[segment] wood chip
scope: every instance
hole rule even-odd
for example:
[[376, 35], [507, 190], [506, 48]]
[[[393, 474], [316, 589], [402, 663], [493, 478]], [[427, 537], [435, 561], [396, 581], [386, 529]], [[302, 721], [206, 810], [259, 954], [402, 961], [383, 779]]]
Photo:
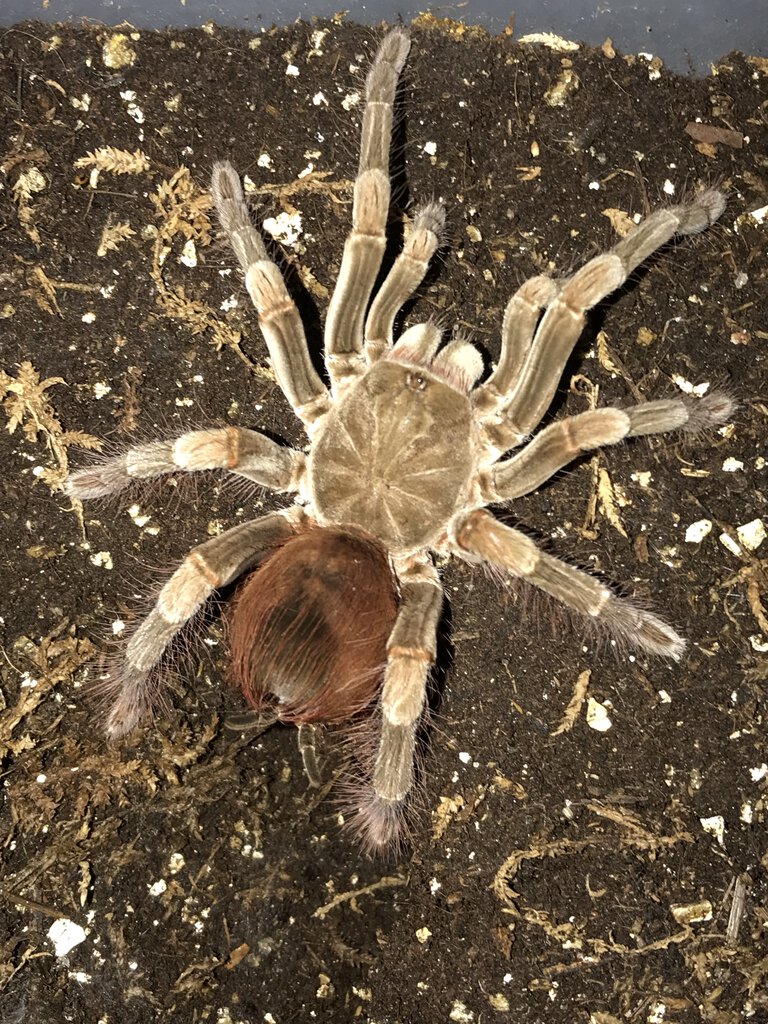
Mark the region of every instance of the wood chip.
[[720, 143], [738, 149], [742, 148], [744, 139], [743, 135], [739, 132], [697, 122], [689, 122], [685, 128], [685, 132], [696, 141], [705, 144], [716, 144]]

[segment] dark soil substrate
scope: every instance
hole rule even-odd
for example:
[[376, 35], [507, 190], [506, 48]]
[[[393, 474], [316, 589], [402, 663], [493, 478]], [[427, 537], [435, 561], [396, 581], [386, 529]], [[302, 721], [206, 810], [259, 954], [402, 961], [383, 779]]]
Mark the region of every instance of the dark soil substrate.
[[[211, 231], [206, 190], [212, 162], [227, 155], [252, 181], [265, 216], [302, 214], [303, 235], [284, 251], [314, 345], [348, 224], [360, 106], [353, 103], [377, 33], [348, 23], [300, 24], [257, 37], [220, 29], [155, 33], [23, 24], [0, 35], [2, 260], [3, 570], [0, 748], [2, 767], [0, 1019], [77, 1022], [367, 1020], [377, 1021], [656, 1022], [768, 1020], [765, 692], [768, 640], [766, 563], [755, 520], [766, 516], [768, 65], [732, 54], [705, 80], [678, 79], [649, 59], [584, 48], [560, 52], [424, 20], [414, 30], [399, 130], [396, 226], [411, 202], [442, 195], [450, 220], [442, 258], [408, 315], [461, 325], [493, 360], [505, 300], [527, 275], [568, 271], [616, 239], [628, 217], [708, 183], [728, 190], [728, 209], [715, 229], [665, 251], [596, 312], [567, 370], [553, 415], [678, 393], [678, 387], [725, 384], [740, 401], [732, 424], [694, 443], [667, 436], [607, 449], [515, 505], [514, 516], [553, 550], [625, 587], [684, 631], [690, 647], [679, 665], [612, 650], [546, 606], [457, 563], [442, 568], [449, 604], [412, 842], [406, 852], [371, 860], [339, 826], [333, 798], [307, 787], [292, 730], [279, 726], [250, 741], [222, 724], [242, 703], [228, 687], [220, 616], [213, 613], [176, 672], [171, 714], [112, 747], [101, 735], [98, 705], [86, 690], [114, 621], [134, 622], [145, 596], [195, 542], [281, 501], [216, 479], [168, 483], [78, 512], [58, 489], [68, 467], [84, 464], [93, 437], [115, 448], [207, 423], [241, 423], [301, 445], [300, 429], [270, 376], [261, 339], [229, 251]], [[83, 926], [86, 938], [58, 958], [48, 931], [58, 918]], [[581, 679], [584, 702], [568, 729], [557, 731]], [[588, 727], [589, 702], [613, 721], [607, 732]], [[705, 520], [712, 530], [695, 544], [688, 528]], [[326, 745], [325, 772], [333, 780], [334, 750]]]

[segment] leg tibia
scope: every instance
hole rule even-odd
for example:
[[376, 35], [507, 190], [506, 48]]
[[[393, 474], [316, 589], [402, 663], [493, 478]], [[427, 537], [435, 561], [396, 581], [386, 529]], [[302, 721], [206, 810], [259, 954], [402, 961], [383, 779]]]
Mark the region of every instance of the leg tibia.
[[394, 321], [398, 312], [423, 281], [431, 259], [439, 244], [445, 221], [445, 211], [440, 203], [431, 203], [416, 212], [410, 233], [406, 239], [403, 250], [373, 300], [365, 326], [365, 350], [368, 361], [373, 362], [379, 358], [392, 346]]
[[72, 474], [66, 482], [67, 493], [79, 499], [102, 497], [120, 491], [135, 480], [144, 480], [179, 471], [192, 472], [217, 469], [228, 470], [277, 491], [296, 491], [306, 462], [303, 454], [277, 444], [258, 432], [236, 427], [228, 427], [188, 432], [173, 441], [153, 442], [131, 448], [122, 455], [107, 459]]
[[255, 262], [268, 259], [262, 238], [251, 222], [238, 174], [229, 162], [224, 161], [215, 164], [212, 173], [211, 192], [221, 225], [244, 272]]
[[483, 496], [488, 504], [510, 500], [533, 492], [548, 479], [581, 454], [605, 445], [617, 443], [627, 437], [678, 430], [695, 434], [726, 420], [733, 412], [735, 404], [725, 392], [716, 391], [701, 400], [687, 397], [648, 402], [625, 409], [606, 408], [593, 410], [555, 422], [543, 430], [515, 456], [498, 464], [491, 470], [483, 484]]
[[617, 596], [599, 580], [541, 551], [533, 541], [518, 531], [501, 524], [483, 510], [469, 514], [458, 527], [456, 534], [457, 553], [469, 552], [529, 582], [599, 625], [603, 624], [616, 639], [635, 645], [655, 654], [678, 658], [684, 650], [685, 642], [672, 628], [656, 616]]
[[401, 579], [401, 607], [388, 644], [388, 660], [381, 703], [383, 719], [382, 731], [374, 774], [374, 788], [378, 797], [388, 801], [403, 801], [412, 785], [415, 734], [424, 706], [427, 678], [435, 656], [436, 633], [443, 600], [442, 591], [432, 566], [416, 566], [410, 578]]
[[101, 681], [100, 690], [114, 701], [106, 722], [108, 735], [119, 736], [127, 733], [162, 700], [156, 672], [174, 638], [192, 618], [216, 588], [227, 584], [293, 533], [295, 512], [274, 513], [255, 521], [243, 524], [195, 548], [161, 589], [154, 608], [139, 626], [127, 644], [124, 660]]

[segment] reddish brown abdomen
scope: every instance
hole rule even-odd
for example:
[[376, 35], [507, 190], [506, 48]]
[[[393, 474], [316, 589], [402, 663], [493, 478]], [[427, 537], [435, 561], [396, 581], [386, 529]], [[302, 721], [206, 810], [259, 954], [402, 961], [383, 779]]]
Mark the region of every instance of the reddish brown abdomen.
[[230, 640], [233, 675], [250, 705], [262, 711], [272, 710], [282, 722], [340, 722], [364, 708], [378, 691], [386, 661], [386, 646], [397, 612], [395, 580], [383, 547], [362, 533], [315, 527], [295, 536], [278, 548], [243, 584], [237, 596], [230, 623]]

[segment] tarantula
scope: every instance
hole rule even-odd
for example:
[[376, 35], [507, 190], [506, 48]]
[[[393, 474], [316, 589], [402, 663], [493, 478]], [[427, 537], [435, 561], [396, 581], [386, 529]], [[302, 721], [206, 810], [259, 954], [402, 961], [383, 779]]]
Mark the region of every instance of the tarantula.
[[395, 340], [393, 327], [400, 310], [421, 283], [444, 230], [444, 207], [435, 201], [416, 210], [403, 249], [371, 300], [384, 255], [390, 200], [389, 157], [396, 86], [411, 44], [407, 32], [397, 28], [384, 37], [367, 77], [359, 169], [354, 188], [352, 224], [325, 324], [324, 353], [329, 387], [313, 368], [299, 312], [251, 220], [237, 173], [227, 161], [214, 166], [211, 190], [220, 223], [243, 270], [278, 383], [310, 438], [309, 454], [279, 444], [258, 432], [240, 427], [196, 430], [172, 440], [143, 444], [69, 477], [69, 494], [84, 499], [115, 492], [134, 481], [177, 471], [225, 470], [277, 492], [296, 495], [297, 504], [230, 529], [193, 549], [160, 591], [155, 606], [129, 639], [121, 668], [111, 673], [110, 736], [124, 735], [163, 700], [157, 670], [174, 637], [216, 590], [258, 565], [239, 594], [231, 629], [232, 661], [248, 701], [265, 719], [304, 723], [348, 720], [360, 712], [376, 735], [354, 813], [364, 843], [377, 847], [397, 837], [413, 778], [417, 728], [422, 717], [444, 596], [433, 556], [450, 555], [524, 579], [618, 637], [653, 654], [679, 658], [685, 641], [661, 618], [618, 596], [601, 581], [540, 550], [530, 537], [496, 520], [485, 508], [529, 494], [583, 452], [633, 436], [676, 430], [695, 432], [726, 419], [733, 405], [724, 393], [650, 401], [626, 409], [600, 408], [552, 423], [532, 437], [552, 399], [590, 308], [621, 286], [640, 263], [674, 236], [700, 233], [721, 215], [726, 201], [717, 190], [703, 190], [688, 203], [655, 211], [610, 250], [562, 281], [539, 275], [522, 284], [503, 314], [499, 363], [482, 384], [483, 361], [477, 348], [458, 335], [443, 346], [439, 328], [431, 321], [409, 327]]

